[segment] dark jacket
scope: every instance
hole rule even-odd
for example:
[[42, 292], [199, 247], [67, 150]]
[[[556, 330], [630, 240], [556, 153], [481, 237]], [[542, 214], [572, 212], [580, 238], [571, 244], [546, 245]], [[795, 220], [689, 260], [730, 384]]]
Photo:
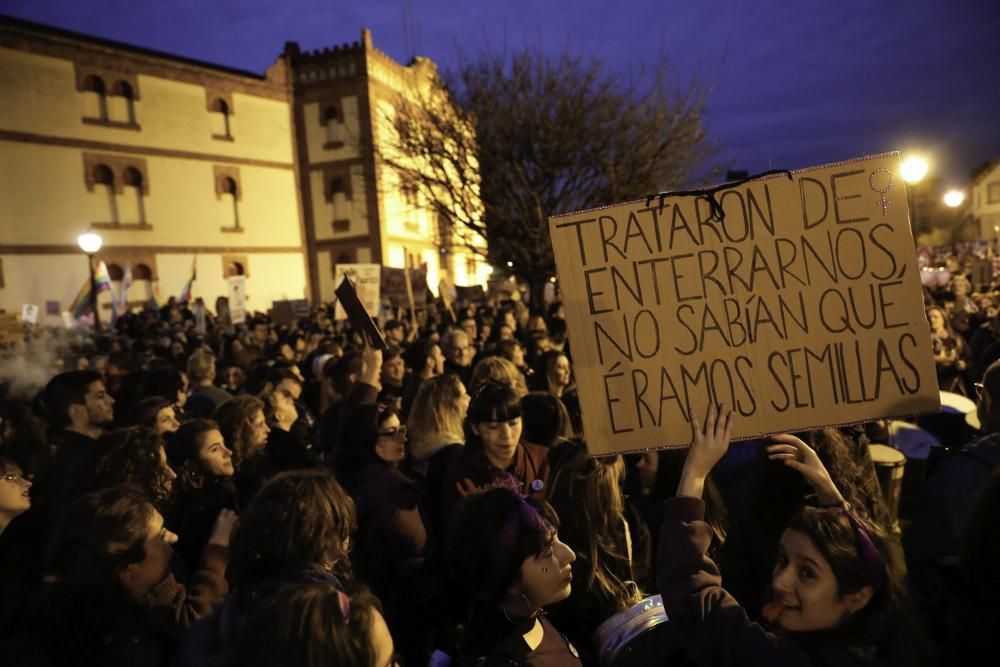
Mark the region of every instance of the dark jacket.
[[247, 612], [252, 610], [245, 609], [238, 602], [239, 597], [260, 601], [286, 584], [329, 581], [341, 588], [339, 580], [333, 575], [321, 570], [306, 567], [297, 568], [278, 574], [271, 579], [260, 583], [251, 591], [234, 591], [210, 613], [193, 625], [183, 638], [176, 663], [177, 667], [229, 667], [231, 655]]
[[67, 585], [56, 584], [44, 592], [37, 616], [33, 619], [31, 634], [42, 649], [48, 653], [48, 663], [54, 666], [132, 667], [137, 665], [156, 667], [170, 665], [176, 652], [178, 639], [196, 620], [208, 614], [215, 604], [221, 601], [228, 590], [224, 575], [228, 557], [228, 548], [212, 546], [206, 548], [201, 567], [186, 586], [178, 582], [172, 574], [152, 590], [142, 606], [122, 592], [109, 596]]
[[572, 643], [561, 635], [543, 613], [538, 618], [544, 629], [542, 641], [534, 650], [530, 649], [522, 636], [534, 626], [535, 618], [513, 624], [498, 608], [477, 604], [468, 623], [462, 642], [458, 664], [465, 665], [552, 667], [562, 667], [581, 665], [577, 649]]
[[426, 664], [433, 647], [433, 630], [447, 591], [444, 575], [435, 558], [435, 542], [424, 497], [417, 483], [395, 468], [379, 463], [371, 463], [362, 467], [358, 474], [356, 492], [358, 519], [357, 543], [353, 553], [357, 576], [366, 581], [383, 604], [383, 612], [398, 650], [404, 658], [404, 664]]
[[830, 666], [875, 666], [881, 664], [870, 647], [855, 647], [831, 637], [828, 641], [818, 637], [792, 637], [774, 633], [749, 619], [740, 604], [722, 588], [718, 566], [706, 555], [713, 536], [712, 528], [704, 521], [705, 506], [701, 498], [675, 497], [664, 501], [664, 521], [661, 527], [657, 569], [657, 583], [669, 621], [676, 626], [679, 640], [695, 663], [701, 665], [769, 665], [774, 667], [819, 665]]
[[948, 455], [929, 476], [924, 484], [919, 507], [905, 536], [904, 545], [908, 563], [935, 562], [958, 555], [963, 531], [977, 497], [992, 473], [1000, 464], [1000, 433], [994, 433], [980, 438], [959, 451]]
[[198, 564], [221, 509], [228, 509], [238, 512], [240, 507], [235, 487], [231, 479], [211, 476], [207, 478], [203, 486], [198, 489], [181, 489], [178, 493], [173, 507], [168, 515], [167, 525], [178, 535], [178, 541], [174, 548], [175, 552], [189, 572], [194, 570]]
[[481, 448], [464, 447], [460, 456], [453, 459], [443, 477], [441, 492], [441, 505], [444, 525], [447, 525], [447, 520], [453, 508], [463, 496], [459, 489], [470, 484], [475, 487], [488, 487], [492, 485], [504, 485], [525, 495], [540, 499], [545, 499], [550, 474], [549, 449], [529, 443], [521, 442], [516, 449], [513, 462], [507, 470], [500, 470], [490, 463]]

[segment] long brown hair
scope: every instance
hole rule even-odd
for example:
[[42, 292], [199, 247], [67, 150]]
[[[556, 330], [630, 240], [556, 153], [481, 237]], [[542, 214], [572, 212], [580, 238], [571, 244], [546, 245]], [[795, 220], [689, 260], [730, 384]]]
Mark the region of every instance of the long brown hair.
[[213, 420], [218, 423], [221, 432], [228, 447], [232, 450], [234, 467], [239, 470], [242, 465], [260, 455], [260, 450], [253, 449], [251, 438], [252, 421], [257, 412], [264, 410], [264, 402], [254, 396], [239, 396], [228, 400], [220, 405], [213, 414]]
[[574, 573], [582, 571], [584, 578], [582, 587], [600, 598], [603, 608], [623, 611], [643, 597], [634, 579], [632, 559], [629, 552], [624, 513], [625, 507], [620, 481], [624, 473], [624, 462], [620, 456], [590, 458], [585, 447], [575, 443], [565, 443], [557, 447], [566, 451], [550, 483], [548, 500], [561, 518], [559, 533], [561, 539], [577, 553], [578, 559], [574, 566]]
[[349, 547], [350, 537], [356, 526], [355, 504], [331, 473], [321, 468], [281, 473], [266, 483], [243, 514], [231, 541], [231, 559], [226, 575], [233, 589], [245, 589], [238, 595], [241, 600], [254, 596], [254, 586], [291, 568], [310, 568], [327, 570], [346, 578], [350, 576]]
[[246, 667], [273, 667], [277, 665], [294, 665], [298, 667], [329, 667], [333, 665], [348, 665], [360, 667], [375, 667], [376, 651], [372, 631], [375, 613], [381, 611], [378, 600], [364, 588], [350, 594], [343, 592], [332, 582], [317, 582], [284, 587], [268, 597], [250, 617], [242, 629], [230, 664]]
[[466, 415], [459, 405], [458, 400], [464, 389], [460, 379], [452, 374], [445, 374], [423, 381], [411, 406], [407, 422], [408, 448], [411, 456], [418, 461], [431, 457], [437, 447], [448, 443], [464, 443], [463, 424]]

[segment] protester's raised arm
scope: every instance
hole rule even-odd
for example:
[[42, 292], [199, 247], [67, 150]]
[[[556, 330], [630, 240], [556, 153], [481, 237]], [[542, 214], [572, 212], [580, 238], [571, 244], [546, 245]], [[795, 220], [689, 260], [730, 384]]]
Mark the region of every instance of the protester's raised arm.
[[732, 429], [732, 411], [724, 404], [717, 407], [711, 404], [703, 429], [692, 411], [691, 420], [693, 437], [682, 472], [676, 495], [684, 497], [702, 498], [705, 480], [712, 469], [725, 454], [730, 444]]
[[803, 477], [816, 493], [819, 503], [825, 506], [838, 506], [843, 505], [845, 501], [816, 452], [810, 446], [800, 439], [790, 434], [782, 434], [772, 438], [776, 443], [767, 447], [769, 458], [776, 461], [781, 461], [789, 467], [801, 473]]

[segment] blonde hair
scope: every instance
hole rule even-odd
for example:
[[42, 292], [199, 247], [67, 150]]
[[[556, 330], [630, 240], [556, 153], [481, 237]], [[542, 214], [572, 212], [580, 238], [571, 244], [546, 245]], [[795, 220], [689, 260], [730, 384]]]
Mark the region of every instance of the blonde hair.
[[465, 412], [458, 403], [464, 389], [460, 380], [454, 374], [445, 374], [427, 380], [422, 383], [415, 397], [407, 419], [408, 448], [411, 456], [418, 461], [426, 460], [445, 444], [464, 443], [463, 425], [465, 417]]
[[478, 386], [486, 382], [492, 382], [509, 386], [514, 390], [520, 400], [528, 393], [525, 379], [523, 375], [512, 362], [502, 356], [491, 356], [483, 359], [476, 364], [471, 375], [469, 390], [473, 394]]

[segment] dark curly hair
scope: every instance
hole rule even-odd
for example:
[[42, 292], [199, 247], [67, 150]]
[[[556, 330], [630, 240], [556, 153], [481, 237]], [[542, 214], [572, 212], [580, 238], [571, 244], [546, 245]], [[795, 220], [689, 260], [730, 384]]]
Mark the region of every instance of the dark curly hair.
[[231, 560], [226, 574], [231, 586], [237, 591], [237, 604], [252, 602], [261, 597], [259, 585], [292, 568], [310, 568], [327, 570], [346, 579], [350, 577], [349, 545], [351, 536], [356, 526], [356, 514], [354, 502], [330, 472], [322, 468], [281, 473], [265, 484], [241, 516], [231, 542]]
[[265, 405], [261, 400], [253, 396], [238, 396], [224, 402], [214, 411], [213, 418], [218, 425], [227, 445], [233, 452], [233, 466], [238, 470], [246, 463], [256, 458], [261, 454], [262, 450], [254, 450], [251, 441], [252, 421], [257, 411], [263, 412]]
[[154, 505], [161, 506], [170, 496], [175, 475], [161, 458], [165, 440], [151, 428], [138, 426], [114, 431], [100, 438], [97, 445], [103, 452], [94, 474], [94, 488], [99, 489], [128, 484], [140, 489]]

